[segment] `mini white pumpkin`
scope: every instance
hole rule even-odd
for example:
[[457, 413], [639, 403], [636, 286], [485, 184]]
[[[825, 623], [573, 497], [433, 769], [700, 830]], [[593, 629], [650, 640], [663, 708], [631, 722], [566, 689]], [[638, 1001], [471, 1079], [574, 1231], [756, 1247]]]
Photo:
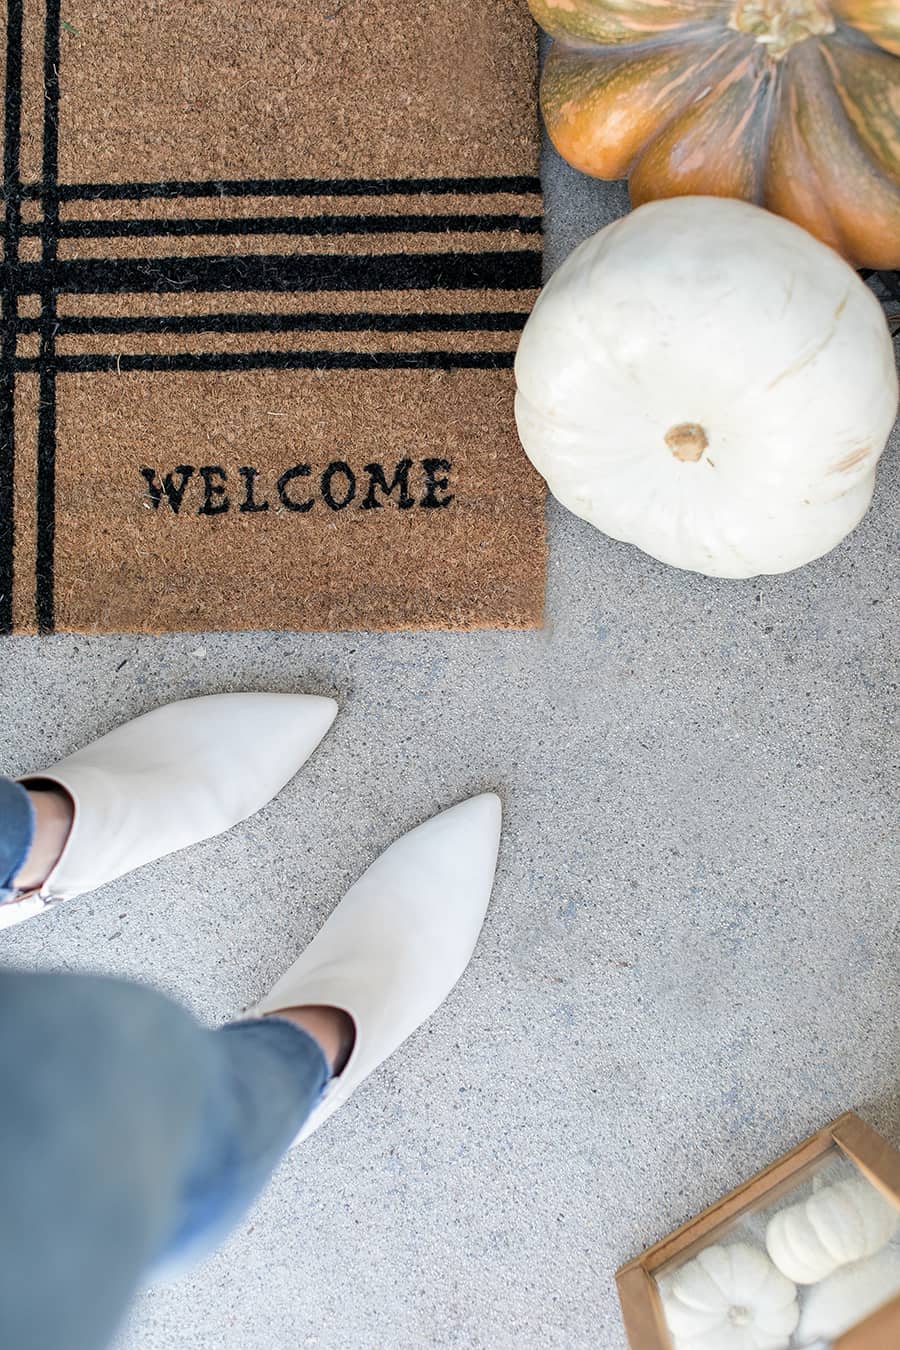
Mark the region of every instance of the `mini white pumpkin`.
[[806, 1345], [819, 1341], [829, 1342], [866, 1317], [877, 1308], [900, 1292], [900, 1251], [893, 1247], [887, 1247], [874, 1255], [840, 1268], [812, 1288], [806, 1296], [797, 1332], [798, 1345]]
[[632, 543], [664, 562], [715, 576], [740, 577], [787, 571], [829, 552], [860, 521], [872, 497], [875, 467], [895, 419], [898, 386], [889, 331], [878, 301], [846, 262], [796, 225], [744, 202], [721, 198], [684, 197], [647, 203], [580, 245], [545, 286], [523, 332], [516, 359], [516, 417], [523, 448], [563, 505], [615, 538]]
[[785, 1350], [799, 1317], [795, 1285], [778, 1272], [762, 1251], [742, 1241], [726, 1246], [717, 1244], [707, 1248], [659, 1284], [665, 1317], [676, 1350]]
[[896, 1229], [900, 1216], [891, 1203], [863, 1178], [850, 1178], [818, 1190], [805, 1201], [782, 1210], [769, 1221], [766, 1232], [766, 1245], [770, 1256], [780, 1271], [798, 1284], [810, 1284], [822, 1280], [843, 1265], [871, 1255], [886, 1245]]

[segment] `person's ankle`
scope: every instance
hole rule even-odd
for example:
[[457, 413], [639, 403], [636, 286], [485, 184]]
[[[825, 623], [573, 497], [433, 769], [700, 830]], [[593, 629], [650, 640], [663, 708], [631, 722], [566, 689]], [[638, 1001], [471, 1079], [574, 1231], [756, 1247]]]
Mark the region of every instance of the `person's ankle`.
[[74, 818], [74, 805], [68, 793], [49, 782], [45, 785], [30, 785], [26, 788], [35, 813], [35, 830], [30, 850], [19, 871], [13, 879], [14, 888], [29, 891], [41, 888], [59, 860], [69, 836]]
[[352, 1052], [356, 1036], [356, 1028], [352, 1017], [342, 1009], [333, 1006], [309, 1005], [279, 1010], [268, 1015], [291, 1021], [309, 1034], [319, 1044], [334, 1076], [340, 1074], [346, 1066]]

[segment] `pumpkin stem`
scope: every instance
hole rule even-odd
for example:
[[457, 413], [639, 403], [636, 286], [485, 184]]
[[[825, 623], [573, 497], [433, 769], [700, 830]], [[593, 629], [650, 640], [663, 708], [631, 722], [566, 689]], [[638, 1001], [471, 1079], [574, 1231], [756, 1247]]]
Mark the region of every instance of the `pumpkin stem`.
[[683, 462], [698, 462], [709, 444], [707, 436], [703, 427], [695, 423], [683, 423], [672, 427], [665, 435], [664, 439], [675, 458]]
[[793, 45], [809, 37], [826, 35], [835, 32], [836, 25], [827, 0], [736, 0], [728, 26], [733, 30], [747, 35], [764, 45], [772, 60], [780, 60]]
[[753, 1319], [749, 1308], [742, 1306], [733, 1306], [729, 1309], [728, 1316], [728, 1320], [731, 1325], [737, 1327], [743, 1327], [748, 1326], [752, 1323]]

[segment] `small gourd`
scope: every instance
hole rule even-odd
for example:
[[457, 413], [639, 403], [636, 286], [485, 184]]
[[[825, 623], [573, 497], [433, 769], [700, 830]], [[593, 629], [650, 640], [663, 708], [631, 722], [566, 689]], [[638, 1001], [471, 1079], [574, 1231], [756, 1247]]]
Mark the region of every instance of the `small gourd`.
[[794, 1284], [778, 1272], [762, 1251], [742, 1241], [726, 1246], [717, 1244], [709, 1247], [659, 1283], [662, 1305], [675, 1350], [785, 1350], [800, 1316]]
[[812, 1284], [825, 1279], [840, 1267], [872, 1255], [887, 1244], [898, 1226], [898, 1210], [863, 1178], [851, 1178], [815, 1191], [806, 1201], [783, 1209], [770, 1220], [766, 1233], [766, 1245], [771, 1258], [782, 1273], [798, 1284]]
[[892, 1245], [865, 1259], [840, 1268], [811, 1289], [806, 1296], [797, 1332], [797, 1344], [806, 1345], [821, 1341], [830, 1342], [861, 1321], [877, 1308], [900, 1292], [900, 1252]]

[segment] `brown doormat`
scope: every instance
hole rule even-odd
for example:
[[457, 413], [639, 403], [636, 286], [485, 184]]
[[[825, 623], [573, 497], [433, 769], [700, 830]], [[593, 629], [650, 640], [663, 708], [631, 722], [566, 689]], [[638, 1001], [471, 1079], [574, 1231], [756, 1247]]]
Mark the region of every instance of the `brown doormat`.
[[60, 0], [7, 0], [5, 33], [4, 232], [0, 454], [0, 630], [26, 632], [285, 628], [289, 629], [530, 627], [540, 623], [545, 563], [542, 484], [518, 447], [512, 413], [512, 362], [517, 338], [541, 280], [535, 33], [524, 0], [132, 0], [89, 0], [60, 14]]

